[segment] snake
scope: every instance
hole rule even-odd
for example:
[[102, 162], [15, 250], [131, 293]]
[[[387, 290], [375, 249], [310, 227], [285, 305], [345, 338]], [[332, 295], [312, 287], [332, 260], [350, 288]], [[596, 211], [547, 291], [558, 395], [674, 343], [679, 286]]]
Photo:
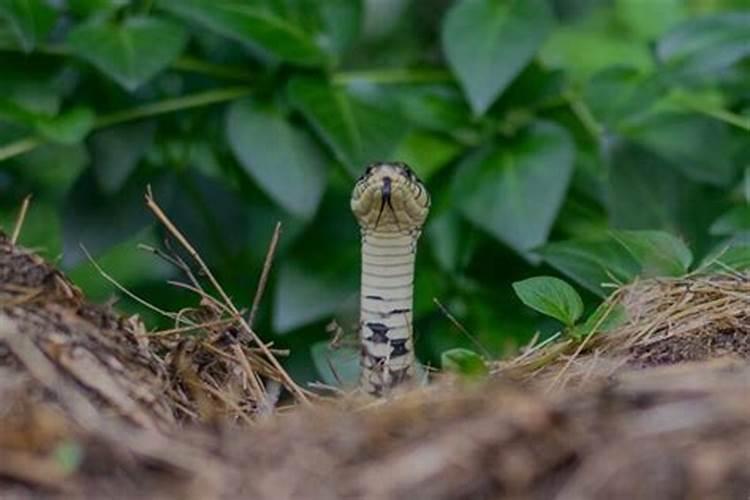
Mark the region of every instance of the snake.
[[430, 196], [425, 186], [409, 166], [402, 162], [380, 162], [368, 165], [355, 184], [351, 199], [351, 207], [361, 231], [361, 274], [359, 331], [361, 372], [359, 385], [364, 392], [377, 397], [388, 395], [397, 387], [415, 381], [416, 363], [412, 320], [413, 316], [414, 271], [418, 241], [430, 207]]

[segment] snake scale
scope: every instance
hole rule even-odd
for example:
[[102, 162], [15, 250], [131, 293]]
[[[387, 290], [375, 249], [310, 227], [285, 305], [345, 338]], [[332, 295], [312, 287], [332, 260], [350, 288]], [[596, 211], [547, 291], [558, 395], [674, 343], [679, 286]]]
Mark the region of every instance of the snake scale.
[[430, 196], [423, 184], [404, 162], [370, 164], [357, 182], [352, 193], [351, 206], [361, 228], [361, 283], [360, 306], [361, 375], [360, 386], [366, 392], [375, 396], [387, 395], [393, 388], [414, 379], [416, 370], [412, 322], [414, 267], [418, 240], [430, 206]]

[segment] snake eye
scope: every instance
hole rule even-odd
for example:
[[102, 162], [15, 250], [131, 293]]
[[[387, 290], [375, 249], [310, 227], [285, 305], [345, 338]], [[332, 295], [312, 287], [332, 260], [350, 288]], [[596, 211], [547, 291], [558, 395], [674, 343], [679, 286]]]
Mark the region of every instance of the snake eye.
[[412, 170], [411, 170], [409, 166], [404, 163], [401, 162], [398, 164], [401, 175], [405, 177], [411, 181], [414, 181], [416, 177]]
[[371, 174], [372, 171], [374, 167], [372, 164], [367, 166], [363, 174], [358, 177], [357, 181], [361, 181]]

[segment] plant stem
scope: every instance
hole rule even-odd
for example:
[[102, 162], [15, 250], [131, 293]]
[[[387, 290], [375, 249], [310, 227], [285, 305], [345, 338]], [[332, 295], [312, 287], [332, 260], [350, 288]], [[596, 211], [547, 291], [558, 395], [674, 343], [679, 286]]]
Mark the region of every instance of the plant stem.
[[705, 106], [687, 99], [679, 99], [679, 103], [683, 106], [693, 111], [721, 121], [747, 131], [750, 131], [750, 119], [732, 112], [725, 109]]
[[586, 103], [570, 90], [563, 93], [563, 97], [570, 107], [576, 117], [595, 142], [599, 141], [603, 132], [604, 128], [596, 119]]
[[440, 83], [453, 81], [453, 78], [447, 70], [435, 69], [379, 69], [381, 70], [363, 71], [356, 71], [335, 73], [332, 78], [333, 83], [337, 85], [346, 85], [355, 82], [363, 81], [375, 84], [401, 84], [424, 83]]
[[[204, 92], [150, 103], [98, 117], [92, 130], [96, 130], [123, 123], [174, 112], [234, 100], [248, 95], [254, 90], [250, 86], [239, 86], [212, 90]], [[0, 147], [0, 162], [28, 152], [46, 143], [46, 139], [36, 136], [30, 136]]]
[[41, 139], [34, 136], [30, 136], [0, 147], [0, 162], [31, 151], [45, 142]]
[[[369, 83], [385, 85], [392, 84], [441, 83], [454, 81], [454, 79], [449, 71], [443, 69], [425, 68], [401, 68], [391, 69], [382, 69], [359, 71], [345, 71], [332, 74], [332, 82], [337, 85], [345, 85], [355, 82], [365, 81]], [[249, 82], [253, 81], [254, 75], [241, 66], [214, 63], [191, 57], [179, 57], [168, 67], [173, 70], [204, 74], [210, 76], [238, 81]], [[35, 52], [47, 55], [68, 56], [73, 56], [69, 47], [63, 44], [44, 44], [36, 47]], [[21, 52], [21, 48], [14, 46], [0, 45], [0, 51]]]
[[253, 87], [243, 86], [212, 90], [146, 104], [110, 114], [100, 116], [95, 123], [95, 129], [103, 128], [126, 122], [188, 109], [237, 99], [248, 95], [253, 91]]
[[190, 57], [180, 57], [171, 64], [170, 68], [174, 70], [202, 74], [214, 77], [246, 82], [250, 82], [254, 81], [254, 75], [241, 66], [236, 66], [214, 63]]

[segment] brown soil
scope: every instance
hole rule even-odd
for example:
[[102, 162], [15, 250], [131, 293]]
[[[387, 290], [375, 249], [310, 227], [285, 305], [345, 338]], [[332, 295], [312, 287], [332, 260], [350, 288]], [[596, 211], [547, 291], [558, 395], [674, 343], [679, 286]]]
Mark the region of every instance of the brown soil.
[[248, 367], [233, 367], [237, 334], [211, 329], [204, 338], [213, 343], [153, 340], [136, 319], [124, 319], [105, 308], [90, 305], [58, 271], [0, 237], [0, 498], [306, 498], [358, 498], [671, 499], [747, 499], [750, 494], [750, 301], [750, 278], [734, 275], [643, 282], [621, 290], [611, 299], [627, 308], [629, 320], [614, 331], [597, 334], [582, 342], [567, 340], [536, 349], [495, 366], [492, 380], [469, 386], [445, 378], [425, 388], [404, 393], [388, 401], [374, 401], [353, 395], [282, 408], [270, 415], [252, 394], [244, 393], [236, 375], [256, 368], [268, 388], [282, 378], [247, 349]]

